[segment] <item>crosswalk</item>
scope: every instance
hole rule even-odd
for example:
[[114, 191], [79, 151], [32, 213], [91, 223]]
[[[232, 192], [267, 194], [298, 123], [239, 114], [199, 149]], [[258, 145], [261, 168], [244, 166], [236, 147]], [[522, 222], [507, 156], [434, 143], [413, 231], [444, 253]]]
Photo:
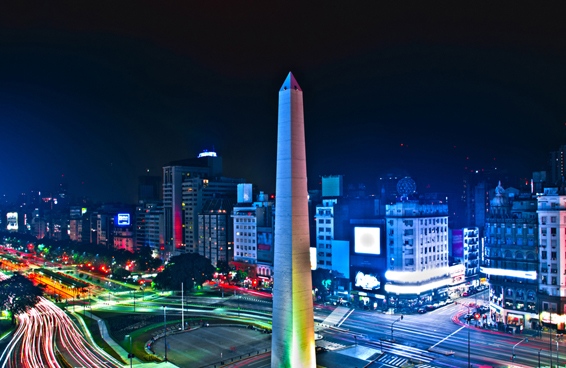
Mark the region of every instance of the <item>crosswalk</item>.
[[[403, 367], [409, 362], [409, 358], [403, 357], [388, 353], [384, 353], [375, 361], [379, 364], [386, 367]], [[416, 368], [434, 368], [434, 366], [427, 363], [419, 364], [413, 366]]]
[[408, 362], [408, 358], [400, 357], [395, 355], [389, 354], [385, 353], [387, 354], [382, 354], [376, 361], [382, 364], [386, 364], [389, 366], [396, 367], [400, 367], [404, 365]]

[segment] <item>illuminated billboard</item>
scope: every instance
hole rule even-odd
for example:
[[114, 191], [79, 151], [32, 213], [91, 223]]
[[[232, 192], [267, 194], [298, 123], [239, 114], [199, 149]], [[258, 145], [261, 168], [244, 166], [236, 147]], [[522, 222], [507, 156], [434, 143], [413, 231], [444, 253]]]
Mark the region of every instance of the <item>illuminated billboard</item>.
[[461, 229], [456, 229], [452, 230], [452, 256], [460, 258], [464, 257], [463, 235], [463, 230]]
[[118, 213], [115, 218], [115, 226], [130, 226], [131, 222], [129, 213]]
[[354, 232], [354, 242], [355, 240], [354, 249], [355, 253], [371, 254], [378, 255], [380, 254], [380, 227], [355, 227]]
[[377, 270], [362, 269], [354, 267], [352, 270], [353, 278], [353, 288], [357, 290], [371, 291], [375, 291], [381, 289], [381, 284], [380, 277]]
[[317, 255], [316, 248], [314, 247], [310, 247], [310, 264], [311, 270], [316, 270], [317, 268]]
[[11, 230], [16, 231], [18, 230], [18, 213], [16, 212], [9, 212], [6, 214], [7, 222], [7, 230]]

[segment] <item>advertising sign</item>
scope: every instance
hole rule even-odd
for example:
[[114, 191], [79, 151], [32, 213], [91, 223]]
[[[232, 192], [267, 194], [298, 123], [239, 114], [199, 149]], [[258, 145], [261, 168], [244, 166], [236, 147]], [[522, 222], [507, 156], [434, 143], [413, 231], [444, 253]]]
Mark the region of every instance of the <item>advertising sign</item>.
[[461, 258], [464, 256], [463, 245], [463, 230], [461, 229], [456, 229], [452, 230], [452, 253], [453, 257], [456, 257]]
[[371, 254], [378, 255], [380, 254], [380, 227], [355, 227], [354, 232], [354, 241], [355, 239], [354, 249], [355, 253]]
[[375, 291], [380, 290], [381, 286], [380, 276], [377, 271], [352, 267], [353, 283], [352, 282], [354, 290]]
[[18, 213], [16, 212], [9, 212], [6, 214], [7, 220], [7, 230], [16, 231], [18, 230]]
[[130, 226], [131, 222], [130, 221], [130, 214], [128, 213], [118, 213], [116, 216], [115, 221], [115, 225], [120, 227], [121, 226]]

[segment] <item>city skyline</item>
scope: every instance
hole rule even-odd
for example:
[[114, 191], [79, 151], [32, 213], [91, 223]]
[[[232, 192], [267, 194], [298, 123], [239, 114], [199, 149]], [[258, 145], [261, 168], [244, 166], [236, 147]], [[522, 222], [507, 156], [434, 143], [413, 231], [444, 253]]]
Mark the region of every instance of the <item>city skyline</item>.
[[208, 4], [178, 6], [147, 3], [120, 3], [111, 9], [99, 6], [53, 4], [30, 7], [11, 3], [0, 18], [0, 48], [4, 55], [0, 62], [1, 164], [0, 194], [11, 197], [30, 189], [53, 190], [61, 180], [68, 183], [70, 194], [88, 196], [96, 200], [134, 202], [138, 175], [161, 175], [161, 168], [171, 161], [197, 156], [203, 149], [214, 150], [223, 158], [225, 176], [244, 178], [268, 193], [275, 190], [275, 153], [277, 105], [274, 96], [282, 79], [291, 69], [307, 93], [305, 117], [309, 188], [316, 188], [319, 175], [343, 174], [350, 181], [373, 183], [381, 175], [401, 168], [416, 180], [419, 189], [441, 190], [466, 165], [474, 169], [497, 167], [527, 177], [533, 171], [544, 170], [548, 153], [563, 144], [566, 112], [566, 74], [563, 69], [566, 53], [560, 42], [566, 31], [560, 16], [564, 7], [557, 3], [534, 9], [513, 3], [512, 9], [504, 3], [465, 7], [460, 4], [434, 8], [426, 5], [318, 6], [304, 4], [296, 7], [262, 4], [248, 8], [229, 4], [220, 9]]

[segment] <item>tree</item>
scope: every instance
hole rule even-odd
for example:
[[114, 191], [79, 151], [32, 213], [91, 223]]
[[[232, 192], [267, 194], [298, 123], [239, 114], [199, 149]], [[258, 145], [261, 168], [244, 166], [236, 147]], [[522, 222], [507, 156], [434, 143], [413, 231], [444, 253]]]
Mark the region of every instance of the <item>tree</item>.
[[136, 260], [136, 264], [139, 271], [152, 271], [158, 268], [162, 263], [160, 259], [153, 257], [152, 251], [149, 246], [144, 246], [139, 248], [135, 254]]
[[154, 282], [157, 289], [174, 290], [180, 290], [183, 282], [185, 290], [192, 290], [195, 286], [199, 285], [212, 278], [215, 269], [211, 264], [210, 260], [196, 253], [185, 253], [171, 258], [165, 269], [154, 278]]
[[131, 272], [121, 267], [119, 267], [115, 269], [112, 274], [112, 278], [119, 281], [125, 281], [131, 274]]
[[15, 323], [15, 319], [16, 315], [26, 312], [29, 309], [34, 307], [39, 301], [43, 293], [41, 289], [33, 284], [34, 283], [24, 276], [19, 274], [14, 274], [13, 276], [5, 280], [0, 281], [0, 307], [9, 310], [12, 315], [12, 323]]
[[218, 261], [217, 265], [216, 270], [219, 274], [222, 274], [227, 276], [231, 270], [231, 268], [228, 262], [226, 261]]
[[234, 283], [235, 282], [239, 282], [243, 281], [248, 277], [248, 273], [245, 271], [241, 269], [238, 269], [235, 274], [233, 278]]

